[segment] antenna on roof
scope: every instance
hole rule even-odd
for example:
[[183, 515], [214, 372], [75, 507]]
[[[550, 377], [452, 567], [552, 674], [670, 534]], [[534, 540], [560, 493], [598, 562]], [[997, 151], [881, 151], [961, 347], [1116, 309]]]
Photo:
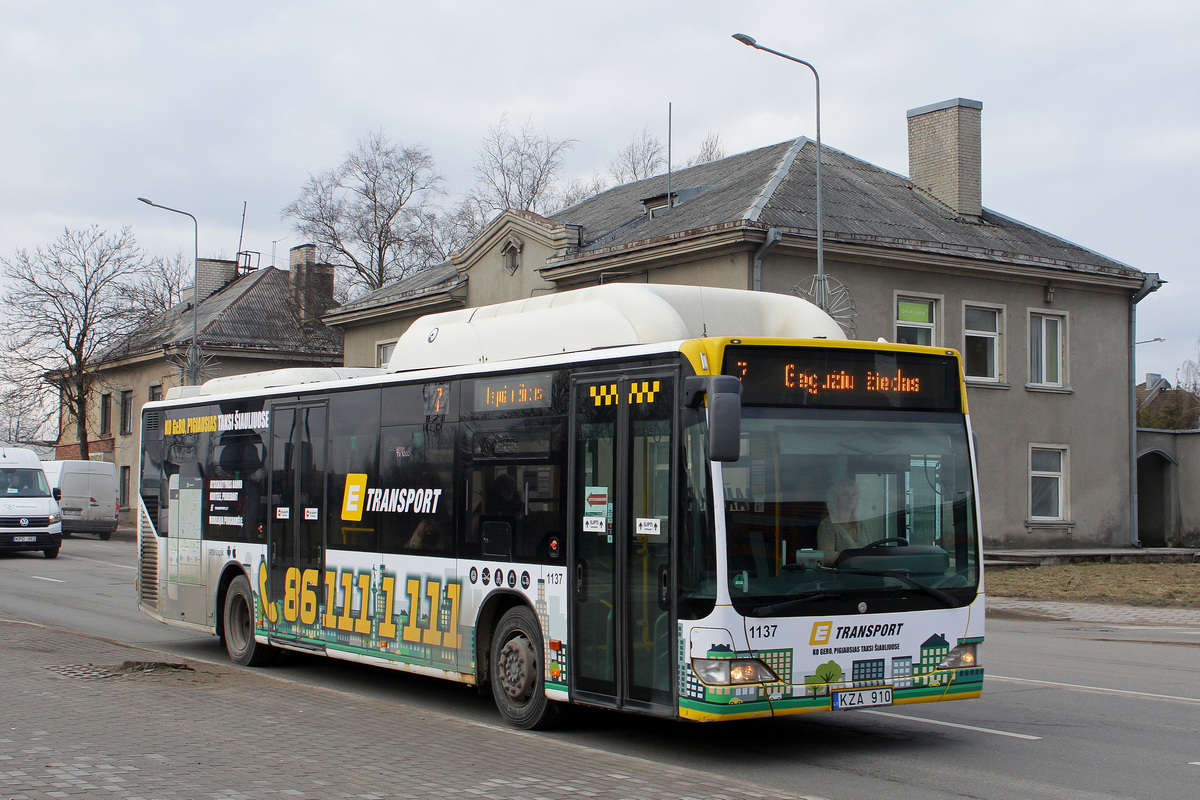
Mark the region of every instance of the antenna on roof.
[[247, 201], [244, 201], [243, 206], [243, 211], [241, 224], [241, 228], [239, 232], [239, 240], [237, 250], [239, 260], [242, 252], [242, 248], [246, 213]]

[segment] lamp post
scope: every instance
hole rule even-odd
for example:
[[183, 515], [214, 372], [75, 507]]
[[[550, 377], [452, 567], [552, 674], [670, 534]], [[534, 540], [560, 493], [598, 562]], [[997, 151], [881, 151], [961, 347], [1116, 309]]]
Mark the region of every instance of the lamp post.
[[151, 206], [189, 217], [194, 222], [194, 269], [192, 315], [192, 336], [185, 367], [185, 375], [186, 385], [197, 385], [200, 368], [200, 352], [197, 335], [198, 297], [198, 223], [195, 217], [188, 212], [158, 204], [144, 197], [138, 197], [139, 201]]
[[818, 72], [812, 64], [806, 61], [758, 44], [754, 38], [741, 33], [731, 35], [734, 39], [750, 47], [770, 53], [790, 61], [804, 65], [812, 71], [816, 85], [816, 190], [817, 220], [816, 224], [817, 254], [817, 305], [824, 311], [828, 311], [826, 279], [824, 268], [823, 249], [822, 169], [820, 110], [820, 81]]

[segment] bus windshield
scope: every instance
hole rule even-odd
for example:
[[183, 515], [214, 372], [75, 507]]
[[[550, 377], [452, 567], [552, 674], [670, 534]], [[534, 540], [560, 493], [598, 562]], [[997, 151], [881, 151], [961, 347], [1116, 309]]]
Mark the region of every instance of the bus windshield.
[[723, 465], [729, 588], [734, 607], [749, 617], [897, 611], [968, 605], [975, 597], [980, 567], [967, 427], [962, 414], [879, 410], [854, 412], [797, 408], [758, 407], [743, 409], [741, 458]]

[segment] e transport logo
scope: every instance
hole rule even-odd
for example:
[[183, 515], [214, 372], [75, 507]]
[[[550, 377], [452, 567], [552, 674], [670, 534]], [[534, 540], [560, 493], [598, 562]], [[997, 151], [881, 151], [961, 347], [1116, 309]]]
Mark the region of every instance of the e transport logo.
[[359, 473], [350, 473], [346, 477], [341, 518], [346, 521], [361, 521], [364, 512], [379, 512], [425, 514], [436, 514], [443, 489], [414, 488], [372, 488], [368, 486], [368, 475]]

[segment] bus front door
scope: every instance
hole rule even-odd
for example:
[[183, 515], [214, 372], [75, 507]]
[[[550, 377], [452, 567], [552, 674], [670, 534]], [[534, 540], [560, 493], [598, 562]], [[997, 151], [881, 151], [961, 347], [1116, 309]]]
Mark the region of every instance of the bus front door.
[[267, 599], [275, 608], [267, 612], [275, 630], [289, 640], [314, 638], [305, 631], [315, 631], [324, 594], [320, 584], [324, 559], [326, 504], [325, 475], [325, 455], [327, 408], [323, 403], [276, 407], [271, 412], [270, 503], [268, 508], [269, 580]]
[[673, 434], [675, 378], [671, 372], [628, 372], [577, 376], [573, 388], [573, 480], [572, 549], [571, 686], [573, 700], [673, 716], [674, 613], [671, 604], [670, 544], [673, 514]]

